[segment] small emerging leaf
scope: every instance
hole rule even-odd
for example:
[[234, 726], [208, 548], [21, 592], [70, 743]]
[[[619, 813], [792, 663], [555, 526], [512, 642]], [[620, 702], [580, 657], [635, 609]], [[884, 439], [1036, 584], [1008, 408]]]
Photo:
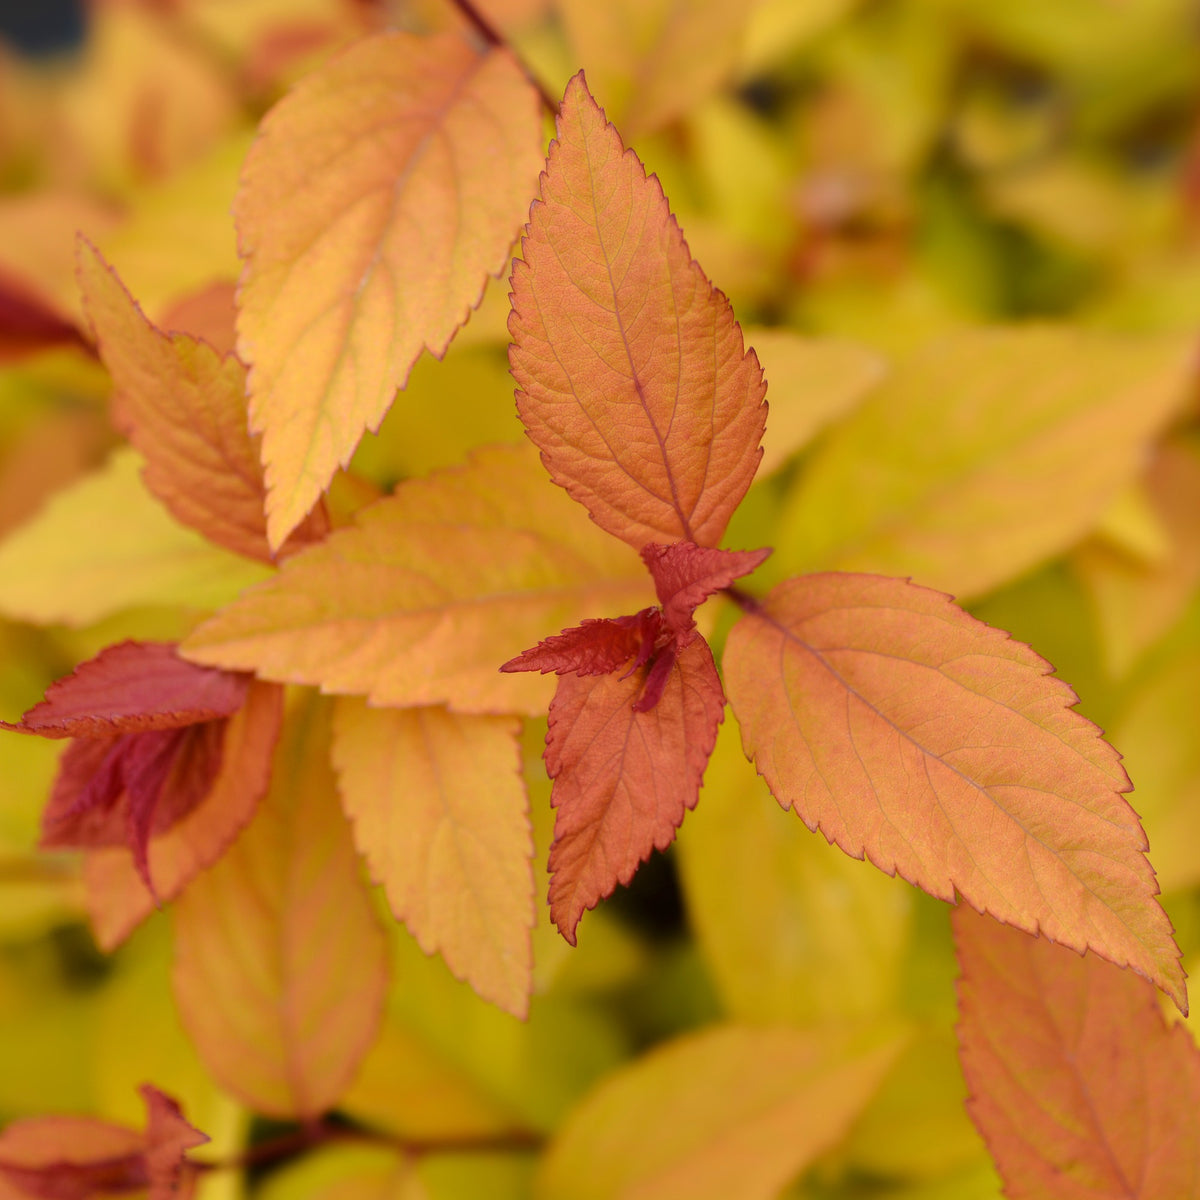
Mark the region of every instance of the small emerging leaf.
[[753, 571], [769, 557], [771, 550], [733, 551], [701, 547], [687, 541], [669, 545], [647, 544], [642, 547], [641, 555], [652, 575], [666, 626], [679, 637], [688, 634], [694, 627], [693, 613], [707, 598]]
[[555, 780], [551, 802], [558, 810], [549, 861], [551, 917], [568, 942], [575, 945], [575, 930], [584, 911], [612, 892], [618, 882], [626, 884], [654, 848], [666, 849], [688, 809], [694, 807], [703, 773], [723, 716], [724, 696], [708, 644], [698, 636], [677, 658], [671, 655], [658, 702], [647, 711], [634, 708], [651, 669], [645, 666], [625, 676], [561, 676], [551, 707], [545, 757], [548, 774]]
[[1168, 919], [1156, 899], [1157, 888], [1138, 816], [1121, 795], [1131, 787], [1117, 755], [1093, 724], [1072, 710], [1077, 697], [1032, 650], [959, 610], [948, 597], [896, 578], [829, 573], [784, 582], [735, 626], [725, 647], [725, 680], [746, 748], [779, 802], [854, 857], [863, 857], [947, 901], [960, 893], [971, 905], [1017, 927], [1134, 968], [1166, 991], [1186, 1011], [1184, 977]]
[[1089, 953], [1081, 957], [1042, 938], [1034, 938], [960, 907], [953, 920], [961, 969], [959, 1039], [963, 1070], [971, 1093], [967, 1108], [989, 1147], [1012, 1200], [1072, 1200], [1083, 1196], [1131, 1200], [1196, 1200], [1200, 1195], [1200, 1055], [1185, 1026], [1166, 1027], [1152, 988], [1131, 972], [1118, 970]]
[[309, 74], [266, 117], [245, 166], [234, 213], [245, 263], [240, 296], [238, 353], [250, 364], [251, 424], [263, 437], [270, 543], [277, 548], [311, 507], [338, 467], [347, 463], [365, 428], [376, 428], [424, 347], [440, 356], [481, 295], [487, 274], [503, 270], [533, 187], [541, 152], [537, 96], [510, 53], [500, 48], [479, 53], [458, 36], [421, 37], [393, 31], [360, 41]]
[[714, 289], [692, 258], [660, 186], [607, 121], [578, 74], [567, 87], [537, 202], [512, 277], [511, 358], [519, 412], [554, 481], [585, 505], [598, 525], [640, 549], [646, 542], [716, 544], [757, 469], [766, 414], [762, 374], [725, 297]]

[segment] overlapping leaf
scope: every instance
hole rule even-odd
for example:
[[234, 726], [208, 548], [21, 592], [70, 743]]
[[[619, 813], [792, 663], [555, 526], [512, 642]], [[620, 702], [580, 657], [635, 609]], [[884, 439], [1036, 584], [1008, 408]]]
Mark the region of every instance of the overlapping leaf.
[[724, 659], [725, 681], [747, 750], [779, 801], [846, 851], [950, 901], [956, 894], [1000, 919], [1082, 951], [1085, 947], [1147, 976], [1186, 1010], [1184, 980], [1170, 924], [1155, 898], [1157, 888], [1137, 815], [1121, 795], [1130, 787], [1117, 755], [1091, 723], [1071, 710], [1077, 697], [1032, 650], [956, 608], [947, 597], [901, 580], [865, 575], [823, 574], [785, 582], [733, 628]]
[[1194, 1200], [1200, 1193], [1200, 1053], [1183, 1025], [1166, 1028], [1152, 988], [1128, 971], [1119, 971], [1090, 954], [1081, 957], [1042, 938], [1035, 939], [960, 907], [953, 919], [961, 969], [959, 1040], [962, 1065], [971, 1093], [967, 1107], [991, 1150], [1012, 1200], [1074, 1200], [1082, 1196], [1123, 1200]]
[[598, 525], [640, 549], [646, 542], [716, 544], [757, 468], [766, 413], [762, 373], [752, 352], [747, 352], [727, 299], [713, 288], [690, 254], [659, 185], [605, 119], [579, 75], [568, 84], [541, 187], [512, 279], [511, 356], [519, 412], [553, 479], [586, 506]]
[[836, 568], [902, 574], [958, 595], [982, 593], [1071, 545], [1091, 527], [1119, 487], [1135, 475], [1149, 441], [1181, 403], [1195, 362], [1191, 336], [1125, 338], [1068, 328], [1022, 327], [964, 332], [934, 344], [895, 366], [889, 378], [824, 443], [785, 507], [777, 540], [776, 571]]
[[499, 674], [497, 665], [543, 635], [586, 617], [637, 609], [649, 599], [649, 581], [636, 556], [592, 525], [566, 496], [548, 487], [534, 451], [526, 446], [481, 450], [468, 465], [399, 485], [395, 494], [360, 513], [355, 527], [334, 532], [325, 542], [289, 559], [277, 576], [228, 607], [184, 642], [183, 652], [194, 661], [256, 671], [271, 680], [320, 685], [326, 692], [361, 693], [381, 707], [444, 704], [463, 712], [540, 712], [550, 690], [538, 677]]
[[678, 1039], [610, 1076], [578, 1106], [562, 1127], [541, 1165], [535, 1194], [542, 1200], [772, 1200], [796, 1174], [843, 1137], [880, 1082], [905, 1040], [895, 1029], [860, 1035], [835, 1027], [812, 1029], [754, 1029], [728, 1025]]
[[363, 884], [348, 825], [337, 803], [336, 784], [329, 763], [328, 716], [317, 701], [289, 714], [275, 762], [271, 789], [252, 824], [219, 863], [190, 887], [176, 904], [174, 990], [184, 1025], [213, 1076], [259, 1111], [284, 1117], [316, 1115], [335, 1105], [378, 1030], [387, 975], [385, 941]]
[[[176, 899], [198, 874], [216, 862], [250, 821], [271, 780], [272, 759], [282, 720], [283, 691], [273, 683], [251, 683], [244, 705], [226, 723], [221, 748], [220, 767], [207, 792], [204, 802], [190, 810], [168, 829], [151, 838], [147, 847], [147, 864], [159, 903]], [[133, 929], [156, 910], [156, 898], [147, 889], [127, 849], [100, 846], [86, 852], [83, 867], [85, 900], [93, 932], [101, 948], [109, 951], [126, 938]]]
[[211, 544], [197, 533], [178, 524], [146, 490], [140, 478], [142, 460], [133, 450], [115, 451], [103, 468], [55, 496], [37, 516], [8, 537], [0, 547], [0, 613], [19, 620], [83, 626], [126, 608], [144, 605], [166, 605], [199, 609], [220, 607], [245, 587], [266, 577], [267, 569]]
[[666, 849], [688, 809], [695, 806], [700, 782], [723, 716], [724, 698], [708, 644], [697, 637], [672, 663], [656, 705], [647, 711], [634, 708], [651, 668], [645, 665], [624, 676], [561, 676], [551, 707], [545, 759], [548, 773], [555, 781], [552, 801], [558, 812], [549, 860], [551, 917], [569, 943], [575, 944], [575, 929], [584, 911], [612, 892], [617, 883], [627, 883], [654, 848]]
[[376, 428], [424, 347], [440, 355], [481, 295], [487, 273], [499, 274], [528, 205], [541, 156], [537, 95], [508, 51], [495, 47], [480, 53], [456, 36], [425, 38], [395, 31], [361, 41], [310, 74], [269, 113], [245, 167], [234, 214], [246, 263], [241, 290], [238, 350], [250, 365], [251, 425], [263, 435], [270, 543], [277, 548], [312, 505], [338, 466], [347, 462], [365, 428]]
[[531, 929], [534, 921], [531, 835], [525, 793], [519, 769], [518, 722], [508, 717], [456, 714], [439, 707], [376, 709], [345, 697], [335, 707], [333, 756], [344, 808], [354, 824], [355, 839], [377, 882], [383, 883], [393, 914], [405, 923], [427, 953], [440, 952], [452, 971], [472, 985], [481, 996], [522, 1017], [527, 1014], [532, 980]]
[[[85, 305], [104, 362], [114, 381], [112, 412], [114, 421], [145, 459], [144, 482], [180, 522], [201, 532], [210, 541], [243, 555], [269, 562], [273, 557], [267, 544], [264, 510], [265, 490], [257, 438], [247, 428], [246, 369], [234, 356], [223, 357], [203, 342], [181, 333], [164, 334], [147, 320], [110, 267], [92, 246], [79, 242], [79, 277]], [[317, 540], [326, 531], [320, 515], [307, 519], [299, 537]]]

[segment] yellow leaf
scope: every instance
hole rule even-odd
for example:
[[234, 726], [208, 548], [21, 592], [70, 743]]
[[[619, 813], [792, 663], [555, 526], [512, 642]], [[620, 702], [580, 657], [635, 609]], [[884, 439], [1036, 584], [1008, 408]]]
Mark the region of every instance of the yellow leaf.
[[36, 517], [0, 543], [0, 614], [40, 624], [63, 623], [77, 628], [126, 608], [141, 605], [166, 605], [202, 610], [226, 604], [244, 588], [267, 577], [270, 570], [210, 544], [198, 534], [177, 524], [146, 490], [140, 479], [142, 459], [130, 449], [115, 452], [103, 468], [55, 496]]
[[853, 409], [885, 376], [887, 366], [882, 356], [850, 340], [809, 338], [787, 329], [746, 329], [746, 341], [756, 352], [768, 383], [769, 416], [762, 442], [763, 454], [756, 478], [760, 480], [781, 467], [790, 457], [805, 448], [818, 432]]
[[453, 973], [468, 982], [483, 997], [517, 1016], [527, 1016], [532, 970], [530, 931], [534, 921], [531, 835], [525, 793], [519, 767], [519, 723], [515, 718], [454, 714], [443, 708], [373, 709], [354, 699], [342, 698], [335, 707], [333, 754], [344, 808], [353, 822], [355, 838], [375, 881], [383, 884], [394, 916], [405, 922], [426, 953], [440, 952]]
[[679, 861], [690, 923], [727, 1012], [736, 1019], [760, 1022], [804, 1022], [885, 1015], [895, 1008], [901, 968], [907, 953], [913, 894], [906, 885], [844, 855], [834, 853], [825, 841], [779, 811], [765, 784], [742, 754], [735, 722], [726, 721], [707, 769], [696, 821], [685, 822], [679, 838]]
[[419, 1182], [416, 1159], [388, 1146], [359, 1145], [325, 1146], [288, 1163], [270, 1174], [258, 1193], [262, 1200], [430, 1200], [430, 1194]]
[[535, 1192], [537, 1200], [752, 1200], [773, 1200], [791, 1178], [846, 1135], [853, 1121], [874, 1092], [905, 1040], [895, 1029], [855, 1034], [839, 1027], [754, 1029], [727, 1025], [679, 1038], [610, 1076], [573, 1111], [544, 1157]]
[[259, 1112], [282, 1117], [312, 1117], [334, 1107], [378, 1031], [387, 976], [386, 944], [362, 881], [348, 826], [338, 806], [329, 755], [328, 718], [319, 702], [306, 701], [288, 719], [276, 758], [273, 785], [250, 827], [214, 867], [194, 881], [175, 906], [176, 957], [172, 981], [183, 1024], [209, 1070], [226, 1087]]
[[479, 53], [453, 34], [430, 38], [390, 32], [361, 41], [304, 78], [266, 117], [246, 163], [234, 213], [245, 263], [240, 298], [238, 350], [250, 365], [251, 421], [263, 437], [271, 543], [277, 547], [310, 508], [339, 465], [346, 465], [365, 428], [376, 428], [424, 347], [440, 355], [482, 294], [487, 273], [500, 274], [533, 194], [542, 153], [537, 95], [510, 54], [499, 48]]
[[1135, 789], [1133, 798], [1144, 824], [1160, 886], [1165, 892], [1194, 887], [1200, 880], [1200, 740], [1197, 736], [1196, 716], [1200, 709], [1200, 651], [1192, 649], [1157, 667], [1134, 689], [1114, 723], [1113, 740], [1121, 749]]
[[1166, 535], [1167, 552], [1158, 562], [1138, 562], [1093, 538], [1080, 547], [1073, 560], [1094, 604], [1106, 665], [1111, 674], [1121, 676], [1181, 617], [1200, 584], [1200, 444], [1179, 438], [1160, 447], [1148, 468], [1143, 482], [1153, 518]]
[[161, 319], [173, 301], [217, 280], [236, 280], [240, 267], [229, 211], [236, 192], [239, 172], [252, 140], [250, 134], [239, 129], [222, 139], [209, 153], [162, 182], [142, 190], [132, 199], [128, 219], [110, 234], [95, 240], [107, 259], [120, 262], [122, 278], [150, 319]]
[[965, 332], [932, 345], [895, 366], [888, 380], [823, 443], [784, 507], [773, 557], [764, 572], [774, 578], [819, 568], [900, 574], [959, 596], [980, 595], [1068, 547], [1091, 527], [1116, 492], [1136, 473], [1148, 443], [1183, 401], [1194, 354], [1193, 336], [1122, 338], [1063, 327], [1017, 327]]
[[326, 692], [364, 694], [374, 706], [446, 705], [459, 712], [543, 712], [551, 692], [550, 680], [538, 675], [500, 673], [498, 666], [547, 634], [584, 619], [633, 612], [654, 600], [649, 575], [630, 548], [600, 530], [563, 491], [549, 484], [535, 450], [527, 445], [480, 450], [466, 466], [401, 484], [393, 495], [359, 512], [354, 527], [336, 531], [322, 544], [288, 559], [277, 576], [199, 628], [185, 644], [184, 653], [194, 661], [256, 671], [266, 679], [320, 685]]
[[608, 0], [603, 4], [586, 0], [559, 0], [558, 6], [571, 45], [573, 61], [585, 69], [592, 93], [627, 140], [657, 129], [704, 99], [732, 73], [740, 52], [749, 6], [718, 0], [693, 0], [682, 5], [674, 0]]

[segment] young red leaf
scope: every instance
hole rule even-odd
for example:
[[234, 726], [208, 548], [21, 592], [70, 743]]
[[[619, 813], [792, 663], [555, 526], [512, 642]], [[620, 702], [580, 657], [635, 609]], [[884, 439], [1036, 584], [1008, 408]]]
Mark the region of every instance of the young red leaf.
[[1132, 967], [1160, 986], [1186, 1011], [1184, 978], [1169, 921], [1155, 898], [1157, 890], [1138, 816], [1121, 795], [1131, 787], [1117, 755], [1091, 723], [1071, 709], [1077, 697], [1031, 649], [964, 613], [943, 594], [887, 577], [829, 573], [784, 582], [733, 627], [724, 655], [725, 680], [746, 748], [779, 802], [844, 850], [949, 901], [958, 892], [973, 906], [1018, 927]]
[[244, 703], [250, 678], [199, 667], [178, 658], [173, 644], [127, 642], [109, 648], [48, 689], [45, 698], [9, 729], [53, 738], [72, 737], [77, 739], [64, 755], [43, 820], [43, 846], [91, 847], [127, 844], [146, 889], [157, 899], [148, 859], [150, 837], [167, 832], [206, 799], [220, 772], [226, 722]]
[[526, 794], [520, 770], [519, 721], [510, 717], [454, 714], [443, 708], [375, 709], [353, 698], [340, 698], [335, 707], [333, 757], [344, 807], [354, 826], [355, 841], [369, 864], [373, 879], [383, 884], [393, 914], [408, 927], [426, 953], [439, 952], [455, 976], [466, 980], [482, 997], [519, 1016], [527, 1016], [532, 982], [531, 929], [534, 923], [533, 845]]
[[961, 1063], [970, 1092], [967, 1107], [993, 1155], [1009, 1196], [1016, 1200], [1075, 1200], [1110, 1197], [1114, 1200], [1194, 1200], [1200, 1196], [1200, 1053], [1185, 1026], [1166, 1027], [1152, 987], [1130, 972], [1118, 970], [1089, 953], [1081, 957], [1042, 938], [1034, 938], [961, 907], [952, 918], [961, 969], [959, 1038]]
[[126, 641], [106, 649], [48, 687], [44, 700], [30, 709], [16, 726], [4, 722], [4, 727], [51, 738], [96, 737], [178, 728], [231, 715], [244, 701], [250, 677], [196, 665], [178, 657], [174, 644]]
[[666, 849], [688, 809], [694, 807], [703, 773], [723, 717], [724, 697], [709, 646], [699, 636], [676, 657], [671, 654], [658, 702], [646, 712], [634, 707], [652, 668], [643, 667], [624, 677], [608, 674], [597, 677], [561, 676], [551, 705], [545, 755], [547, 771], [554, 780], [552, 803], [558, 810], [549, 861], [551, 917], [568, 942], [575, 945], [575, 930], [583, 912], [611, 893], [618, 882], [626, 884], [654, 848]]
[[270, 540], [277, 547], [309, 509], [338, 466], [347, 462], [366, 427], [376, 428], [424, 347], [440, 356], [481, 296], [487, 274], [502, 271], [537, 177], [541, 140], [537, 95], [509, 52], [496, 47], [480, 53], [458, 36], [421, 37], [393, 31], [362, 40], [309, 74], [267, 116], [245, 166], [234, 212], [245, 266], [240, 293], [239, 351], [250, 364], [251, 426], [263, 434]]
[[145, 1133], [94, 1119], [60, 1116], [34, 1118], [13, 1122], [0, 1135], [0, 1200], [86, 1200], [96, 1197], [148, 1192], [148, 1200], [184, 1200], [193, 1190], [196, 1173], [186, 1159], [186, 1151], [207, 1143], [209, 1138], [186, 1122], [177, 1103], [153, 1086], [145, 1085], [140, 1089], [148, 1111]]
[[694, 627], [693, 613], [708, 597], [756, 569], [772, 552], [769, 548], [752, 551], [732, 551], [701, 547], [689, 542], [680, 542], [670, 545], [649, 543], [642, 547], [641, 555], [652, 575], [662, 610], [665, 625], [679, 637], [687, 635]]
[[714, 289], [691, 256], [661, 188], [604, 117], [579, 74], [567, 86], [541, 187], [512, 277], [511, 360], [519, 412], [553, 479], [585, 506], [600, 526], [639, 549], [647, 542], [689, 541], [715, 546], [755, 474], [766, 415], [762, 372], [723, 294]]
[[213, 868], [194, 881], [173, 908], [176, 954], [172, 981], [182, 1023], [213, 1076], [257, 1111], [280, 1117], [313, 1117], [336, 1105], [378, 1031], [387, 979], [386, 943], [361, 875], [348, 824], [340, 808], [331, 766], [327, 705], [311, 695], [290, 715], [276, 756], [271, 788], [248, 829]]
[[[210, 541], [242, 555], [268, 562], [274, 558], [266, 541], [265, 491], [258, 438], [247, 428], [246, 367], [232, 355], [222, 356], [210, 346], [185, 333], [165, 334], [148, 320], [99, 252], [81, 237], [78, 246], [78, 276], [84, 302], [103, 361], [113, 379], [112, 420], [145, 457], [144, 482], [180, 522], [202, 532]], [[324, 513], [319, 509], [304, 522], [292, 543], [320, 540], [328, 528]]]
[[[245, 704], [224, 723], [219, 770], [202, 802], [174, 821], [168, 830], [152, 832], [146, 851], [148, 871], [160, 903], [175, 899], [199, 873], [217, 861], [253, 816], [270, 783], [273, 753], [282, 721], [283, 689], [271, 683], [251, 682]], [[86, 904], [95, 936], [102, 949], [111, 950], [155, 909], [155, 896], [149, 892], [129, 849], [91, 845], [85, 853], [83, 872]]]
[[634, 659], [638, 667], [648, 661], [662, 627], [662, 616], [659, 608], [651, 607], [630, 616], [602, 619], [586, 619], [579, 625], [543, 640], [536, 646], [503, 664], [499, 669], [507, 673], [527, 671], [588, 676], [611, 673]]

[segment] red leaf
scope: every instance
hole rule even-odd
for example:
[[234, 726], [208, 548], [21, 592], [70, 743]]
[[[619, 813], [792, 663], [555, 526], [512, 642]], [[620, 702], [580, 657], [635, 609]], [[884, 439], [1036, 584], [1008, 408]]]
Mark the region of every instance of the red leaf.
[[128, 844], [136, 867], [151, 894], [155, 893], [147, 856], [151, 836], [165, 833], [203, 802], [220, 772], [226, 721], [220, 719], [182, 728], [74, 741], [63, 755], [49, 802], [43, 816], [42, 847], [93, 847]]
[[189, 1124], [184, 1118], [178, 1103], [151, 1085], [143, 1085], [140, 1090], [147, 1106], [147, 1121], [145, 1161], [149, 1185], [149, 1200], [168, 1200], [178, 1194], [181, 1174], [185, 1165], [185, 1152], [208, 1142], [209, 1138]]
[[177, 656], [174, 644], [126, 641], [106, 649], [48, 688], [44, 700], [29, 710], [18, 724], [1, 723], [2, 727], [52, 738], [109, 736], [113, 734], [171, 729], [229, 716], [243, 704], [250, 676], [196, 665]]
[[611, 893], [618, 882], [626, 885], [653, 848], [666, 849], [688, 809], [694, 807], [703, 773], [723, 716], [724, 696], [708, 644], [699, 636], [671, 662], [659, 703], [650, 711], [635, 711], [634, 702], [649, 672], [644, 667], [623, 678], [610, 674], [594, 677], [562, 676], [551, 706], [545, 758], [548, 773], [554, 780], [552, 803], [558, 810], [549, 863], [551, 917], [568, 942], [575, 945], [575, 930], [583, 912]]
[[636, 666], [642, 666], [649, 658], [662, 626], [661, 612], [656, 608], [647, 608], [634, 615], [607, 619], [585, 619], [581, 624], [546, 639], [501, 666], [500, 670], [506, 672], [534, 671], [591, 676], [610, 673], [634, 659]]
[[1170, 924], [1154, 896], [1157, 890], [1137, 815], [1121, 795], [1130, 787], [1117, 755], [1093, 724], [1072, 710], [1076, 696], [1031, 649], [966, 614], [945, 596], [902, 580], [876, 576], [827, 573], [784, 582], [731, 630], [724, 657], [725, 680], [746, 748], [778, 800], [846, 851], [949, 901], [957, 891], [974, 907], [1081, 951], [1086, 947], [1155, 981], [1185, 1010], [1187, 993]]
[[647, 543], [641, 550], [641, 555], [652, 575], [666, 626], [678, 635], [686, 634], [694, 628], [693, 611], [710, 596], [760, 566], [772, 552], [769, 548], [752, 551], [733, 551], [702, 547], [690, 542], [680, 542], [669, 545]]
[[185, 1159], [185, 1152], [210, 1141], [184, 1119], [177, 1103], [153, 1086], [145, 1085], [140, 1089], [147, 1106], [147, 1125], [145, 1133], [93, 1119], [55, 1116], [22, 1120], [10, 1124], [0, 1136], [0, 1200], [20, 1196], [43, 1200], [76, 1200], [148, 1191], [148, 1200], [170, 1200], [189, 1194], [196, 1175]]
[[[256, 681], [251, 683], [245, 705], [218, 727], [223, 731], [220, 768], [203, 801], [164, 831], [153, 831], [147, 847], [147, 863], [160, 902], [174, 899], [202, 871], [217, 861], [253, 816], [270, 783], [272, 759], [282, 720], [283, 688]], [[155, 907], [155, 898], [148, 890], [127, 846], [91, 848], [86, 855], [83, 869], [87, 906], [98, 944], [108, 951], [121, 942]]]
[[1152, 987], [1129, 971], [1118, 970], [1091, 954], [1082, 955], [1003, 926], [961, 905], [953, 919], [960, 965], [960, 1055], [969, 1090], [968, 1110], [989, 1147], [1012, 1200], [1193, 1200], [1200, 1195], [1200, 1054], [1184, 1026], [1166, 1028]]
[[554, 481], [585, 506], [600, 526], [638, 548], [650, 541], [716, 545], [756, 471], [766, 414], [762, 373], [753, 351], [747, 351], [730, 306], [693, 260], [656, 177], [649, 176], [595, 103], [580, 73], [567, 86], [541, 187], [512, 277], [511, 357], [519, 412]]

